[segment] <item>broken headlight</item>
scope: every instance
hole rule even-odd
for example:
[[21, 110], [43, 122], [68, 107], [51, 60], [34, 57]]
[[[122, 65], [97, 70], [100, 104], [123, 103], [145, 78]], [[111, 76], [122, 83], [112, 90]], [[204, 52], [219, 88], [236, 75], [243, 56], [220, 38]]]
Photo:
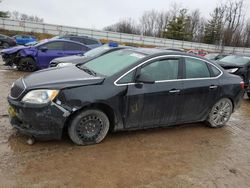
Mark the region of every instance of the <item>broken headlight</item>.
[[39, 90], [34, 90], [29, 92], [22, 98], [22, 102], [34, 104], [43, 104], [47, 103], [51, 101], [58, 95], [59, 91], [57, 90], [47, 90], [41, 89]]

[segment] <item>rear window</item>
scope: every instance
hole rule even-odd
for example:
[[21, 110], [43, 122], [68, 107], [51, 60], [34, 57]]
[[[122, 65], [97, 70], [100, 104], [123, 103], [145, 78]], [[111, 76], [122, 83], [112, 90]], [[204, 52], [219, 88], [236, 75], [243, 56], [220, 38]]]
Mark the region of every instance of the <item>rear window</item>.
[[215, 66], [211, 65], [209, 65], [210, 69], [212, 72], [212, 77], [216, 77], [220, 75], [221, 73]]

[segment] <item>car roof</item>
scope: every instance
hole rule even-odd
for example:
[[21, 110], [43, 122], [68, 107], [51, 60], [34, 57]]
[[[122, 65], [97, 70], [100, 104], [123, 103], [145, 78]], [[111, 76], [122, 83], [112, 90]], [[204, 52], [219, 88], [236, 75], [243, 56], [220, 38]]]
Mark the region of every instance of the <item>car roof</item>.
[[82, 46], [86, 46], [84, 47], [88, 48], [85, 44], [75, 41], [64, 39], [48, 39], [42, 42], [40, 42], [37, 44], [35, 44], [39, 46], [45, 44], [49, 42], [58, 42], [56, 41], [61, 42], [68, 42], [78, 44]]
[[197, 56], [183, 52], [176, 51], [170, 50], [161, 49], [155, 48], [129, 48], [129, 50], [132, 50], [136, 52], [141, 53], [148, 56], [154, 55], [158, 56], [156, 55], [186, 55], [193, 56], [197, 57]]
[[[151, 48], [129, 48], [126, 50], [130, 50], [136, 52], [141, 53], [147, 56], [148, 57], [154, 57], [168, 55], [179, 56], [183, 56], [194, 57], [202, 60], [211, 62], [211, 61], [203, 57], [199, 56], [198, 56], [194, 54], [183, 52], [174, 51], [161, 49]], [[125, 49], [120, 49], [123, 50]]]
[[82, 38], [89, 39], [97, 41], [98, 41], [100, 40], [92, 37], [86, 36], [70, 35], [64, 35], [60, 37], [63, 37], [61, 38], [66, 37], [73, 37]]

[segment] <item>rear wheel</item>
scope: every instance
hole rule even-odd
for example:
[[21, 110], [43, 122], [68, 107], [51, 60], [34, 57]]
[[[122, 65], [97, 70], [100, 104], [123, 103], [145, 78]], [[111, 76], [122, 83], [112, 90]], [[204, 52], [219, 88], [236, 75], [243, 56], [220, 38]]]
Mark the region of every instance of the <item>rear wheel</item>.
[[104, 139], [107, 134], [110, 125], [109, 120], [105, 113], [101, 112], [103, 111], [98, 110], [90, 109], [92, 110], [88, 110], [81, 112], [74, 117], [71, 122], [69, 127], [68, 128], [68, 132], [69, 136], [74, 143], [78, 145], [88, 145], [95, 144], [100, 142]]
[[247, 95], [250, 100], [250, 92], [247, 92]]
[[10, 47], [8, 43], [3, 43], [3, 45], [2, 45], [4, 49], [9, 48]]
[[228, 121], [229, 120], [233, 110], [233, 106], [231, 100], [227, 98], [222, 98], [224, 99], [221, 99], [216, 103], [215, 104], [212, 108], [210, 112], [207, 120], [206, 121], [209, 126], [213, 128], [216, 128], [223, 127]]
[[20, 59], [19, 64], [17, 66], [18, 70], [30, 72], [32, 72], [36, 70], [37, 70], [37, 68], [36, 63], [34, 59], [30, 57], [28, 57]]

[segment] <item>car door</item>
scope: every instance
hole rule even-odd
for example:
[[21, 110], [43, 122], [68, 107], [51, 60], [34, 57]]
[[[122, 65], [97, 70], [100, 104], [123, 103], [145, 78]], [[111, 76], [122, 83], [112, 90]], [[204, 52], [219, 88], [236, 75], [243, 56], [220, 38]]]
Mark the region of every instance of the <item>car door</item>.
[[72, 42], [65, 42], [64, 45], [64, 55], [67, 56], [74, 55], [78, 55], [79, 53], [79, 55], [87, 51], [88, 50], [87, 46], [86, 48], [82, 45]]
[[218, 78], [217, 77], [222, 73], [216, 67], [209, 63], [200, 59], [193, 57], [186, 57], [184, 65], [184, 75], [185, 79], [183, 81], [182, 99], [182, 106], [181, 110], [180, 119], [183, 122], [189, 122], [202, 120], [209, 113], [210, 109], [214, 102], [219, 98], [219, 94], [221, 89]]
[[64, 44], [64, 42], [62, 41], [51, 41], [53, 42], [49, 42], [38, 47], [38, 53], [37, 57], [38, 63], [41, 68], [45, 68], [49, 67], [49, 62], [54, 59], [59, 57], [63, 57], [65, 55], [63, 50]]
[[181, 106], [178, 100], [182, 86], [182, 82], [178, 79], [180, 76], [180, 58], [176, 58], [166, 58], [153, 61], [148, 63], [137, 69], [136, 77], [145, 77], [155, 81], [151, 83], [140, 81], [133, 84], [129, 84], [128, 87], [126, 97], [126, 101], [125, 128], [135, 128], [154, 127], [156, 126], [170, 124], [176, 121], [178, 117], [178, 111]]

